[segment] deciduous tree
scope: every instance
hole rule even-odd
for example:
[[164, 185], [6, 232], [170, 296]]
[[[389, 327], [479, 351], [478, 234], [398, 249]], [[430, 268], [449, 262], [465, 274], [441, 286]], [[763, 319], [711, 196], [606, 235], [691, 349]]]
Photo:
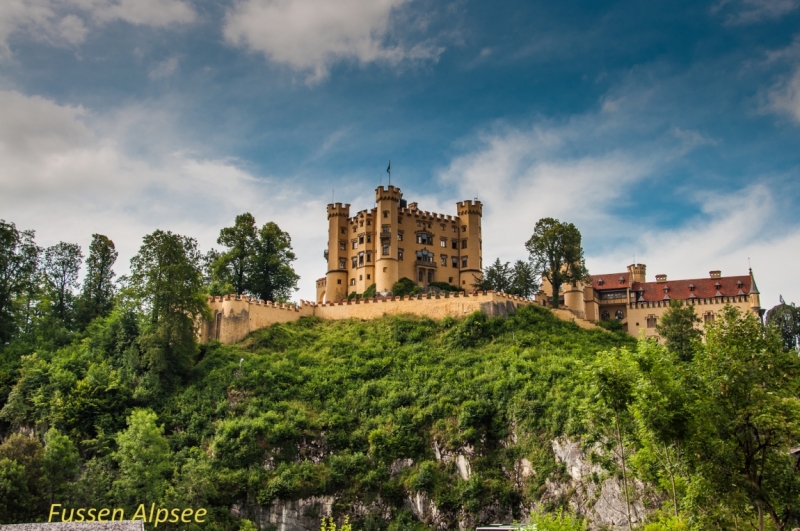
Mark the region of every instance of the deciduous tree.
[[259, 236], [255, 219], [249, 212], [236, 216], [234, 226], [222, 228], [216, 243], [223, 245], [226, 249], [215, 261], [214, 267], [216, 279], [223, 284], [227, 283], [233, 287], [238, 296], [248, 290], [251, 279], [249, 278], [254, 269], [253, 261], [255, 257], [257, 241]]
[[658, 334], [664, 339], [666, 348], [683, 361], [690, 361], [700, 344], [702, 337], [702, 331], [694, 325], [701, 323], [692, 305], [686, 305], [680, 300], [671, 300], [669, 309], [664, 313], [656, 327]]
[[268, 222], [259, 230], [257, 239], [253, 247], [253, 254], [250, 268], [249, 281], [245, 289], [254, 296], [263, 300], [280, 301], [287, 301], [296, 290], [299, 277], [290, 265], [296, 258], [292, 248], [290, 235], [280, 229], [278, 225], [273, 222]]
[[60, 242], [55, 245], [45, 249], [44, 254], [43, 269], [49, 290], [52, 295], [53, 314], [60, 319], [63, 324], [68, 326], [71, 322], [74, 308], [74, 291], [79, 285], [78, 279], [83, 257], [79, 244]]
[[0, 347], [15, 337], [22, 320], [20, 302], [36, 288], [36, 275], [41, 249], [34, 244], [34, 231], [18, 231], [14, 224], [0, 220]]
[[113, 279], [115, 274], [112, 268], [116, 261], [118, 253], [112, 240], [102, 234], [93, 234], [89, 250], [89, 255], [86, 261], [86, 271], [81, 294], [78, 304], [78, 317], [82, 325], [86, 325], [97, 317], [104, 317], [110, 314], [114, 304], [115, 286]]
[[553, 218], [541, 218], [535, 226], [534, 233], [526, 243], [526, 247], [530, 255], [530, 260], [536, 274], [548, 280], [552, 286], [553, 307], [557, 309], [559, 302], [559, 292], [564, 284], [575, 284], [588, 279], [588, 274], [581, 245], [581, 235], [577, 228], [571, 223], [563, 223]]

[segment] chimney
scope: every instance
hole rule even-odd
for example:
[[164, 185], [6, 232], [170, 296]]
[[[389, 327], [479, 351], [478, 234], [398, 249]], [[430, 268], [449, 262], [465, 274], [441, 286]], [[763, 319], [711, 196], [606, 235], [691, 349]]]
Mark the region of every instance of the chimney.
[[659, 283], [665, 283], [667, 280], [667, 275], [665, 274], [660, 274], [656, 275], [656, 281]]
[[721, 271], [719, 270], [713, 270], [709, 272], [710, 276], [710, 278], [715, 279], [721, 278]]

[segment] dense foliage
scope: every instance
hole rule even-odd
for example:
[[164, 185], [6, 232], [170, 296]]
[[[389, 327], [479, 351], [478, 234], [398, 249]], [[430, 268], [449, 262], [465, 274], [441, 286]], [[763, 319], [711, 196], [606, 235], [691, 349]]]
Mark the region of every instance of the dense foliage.
[[533, 235], [525, 244], [530, 256], [530, 261], [536, 275], [549, 280], [552, 290], [552, 307], [559, 307], [559, 293], [564, 284], [574, 284], [584, 281], [589, 277], [585, 264], [580, 232], [574, 224], [562, 222], [553, 218], [542, 218], [535, 225]]
[[530, 263], [518, 260], [512, 266], [509, 262], [503, 263], [499, 258], [493, 263], [484, 269], [481, 277], [475, 279], [475, 285], [477, 289], [486, 291], [490, 290], [517, 295], [527, 298], [532, 298], [539, 288], [536, 273], [533, 267]]

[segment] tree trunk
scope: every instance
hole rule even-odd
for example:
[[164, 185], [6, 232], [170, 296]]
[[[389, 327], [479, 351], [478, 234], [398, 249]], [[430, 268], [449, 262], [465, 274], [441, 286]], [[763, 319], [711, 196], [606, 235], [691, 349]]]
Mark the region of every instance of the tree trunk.
[[665, 443], [664, 447], [665, 451], [665, 457], [667, 461], [668, 465], [668, 472], [670, 477], [672, 492], [674, 508], [674, 513], [677, 519], [679, 515], [677, 498], [675, 481], [674, 476], [674, 472], [672, 463], [669, 457], [669, 451], [667, 446]]
[[556, 282], [551, 282], [552, 290], [553, 290], [552, 301], [552, 306], [555, 310], [559, 308], [559, 296], [560, 284], [554, 283]]
[[620, 452], [622, 464], [623, 479], [623, 483], [625, 495], [626, 507], [629, 531], [632, 531], [632, 523], [630, 507], [630, 502], [627, 482], [626, 469], [624, 446], [621, 435], [621, 432], [619, 424], [619, 417], [617, 413], [615, 413], [615, 421], [617, 434], [617, 438], [620, 448]]

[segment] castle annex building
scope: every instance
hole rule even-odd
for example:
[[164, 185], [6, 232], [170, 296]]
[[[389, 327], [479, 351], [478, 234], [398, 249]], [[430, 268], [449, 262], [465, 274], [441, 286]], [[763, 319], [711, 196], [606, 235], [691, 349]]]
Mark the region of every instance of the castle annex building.
[[[693, 307], [703, 326], [713, 322], [717, 313], [727, 304], [739, 307], [743, 311], [752, 311], [759, 315], [763, 313], [760, 302], [760, 295], [752, 271], [745, 275], [724, 277], [719, 270], [710, 271], [708, 278], [669, 280], [665, 274], [655, 275], [655, 282], [646, 280], [646, 266], [642, 264], [630, 264], [625, 272], [593, 275], [591, 284], [564, 287], [560, 302], [575, 315], [590, 322], [595, 322], [613, 319], [619, 320], [630, 335], [638, 336], [643, 329], [646, 336], [658, 336], [655, 328], [664, 312], [669, 308], [671, 301], [678, 300]], [[544, 292], [540, 292], [536, 300], [548, 298]], [[544, 289], [550, 289], [548, 284]]]
[[349, 204], [336, 203], [327, 205], [328, 226], [328, 245], [325, 255], [327, 262], [326, 277], [317, 280], [316, 303], [345, 300], [351, 292], [362, 293], [374, 283], [378, 293], [391, 291], [393, 284], [405, 277], [424, 288], [435, 282], [444, 282], [468, 291], [474, 290], [474, 278], [482, 274], [481, 227], [482, 205], [478, 200], [458, 202], [456, 215], [439, 214], [420, 210], [417, 203], [406, 203], [399, 188], [390, 185], [376, 188], [376, 206], [370, 210], [363, 210], [351, 217]]

